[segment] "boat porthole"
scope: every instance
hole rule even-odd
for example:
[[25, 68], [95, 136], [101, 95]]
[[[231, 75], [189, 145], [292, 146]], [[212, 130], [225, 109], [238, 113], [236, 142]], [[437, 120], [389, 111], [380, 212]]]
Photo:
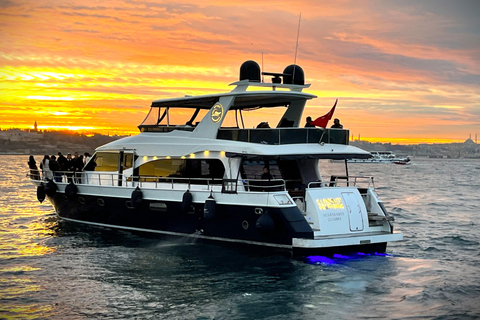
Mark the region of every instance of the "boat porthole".
[[130, 200], [125, 202], [126, 207], [130, 209], [134, 209], [134, 207], [132, 205]]
[[104, 200], [102, 198], [98, 198], [97, 200], [97, 204], [100, 206], [104, 206], [105, 204]]
[[261, 208], [255, 208], [255, 214], [259, 215], [263, 214], [263, 209]]
[[247, 230], [249, 227], [249, 225], [248, 221], [244, 220], [242, 223], [242, 225], [243, 229]]
[[86, 203], [85, 199], [83, 197], [79, 197], [78, 200], [79, 203], [83, 205], [84, 204]]

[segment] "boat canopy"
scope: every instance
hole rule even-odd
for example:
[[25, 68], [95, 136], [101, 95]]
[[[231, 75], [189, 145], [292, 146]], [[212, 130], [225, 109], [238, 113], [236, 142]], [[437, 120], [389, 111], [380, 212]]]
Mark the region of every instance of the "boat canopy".
[[326, 153], [308, 154], [278, 154], [274, 155], [256, 154], [248, 154], [228, 152], [226, 154], [227, 157], [232, 158], [240, 157], [247, 160], [295, 160], [318, 159], [345, 160], [350, 159], [354, 157], [358, 159], [368, 159], [370, 155], [364, 154], [359, 154], [358, 152], [352, 153], [332, 153], [324, 154]]
[[211, 109], [213, 105], [219, 101], [221, 97], [235, 97], [235, 100], [229, 110], [245, 110], [270, 107], [287, 107], [294, 101], [316, 98], [316, 96], [308, 93], [291, 91], [253, 91], [233, 92], [233, 91], [229, 93], [206, 95], [200, 96], [165, 99], [153, 101], [151, 108], [176, 108]]

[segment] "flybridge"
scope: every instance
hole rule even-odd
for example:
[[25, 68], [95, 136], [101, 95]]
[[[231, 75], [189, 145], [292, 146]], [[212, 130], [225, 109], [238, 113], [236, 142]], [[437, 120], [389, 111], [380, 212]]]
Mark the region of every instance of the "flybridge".
[[[305, 81], [303, 69], [296, 65], [290, 65], [281, 73], [261, 72], [258, 64], [253, 61], [245, 61], [240, 68], [239, 81], [230, 84], [236, 86], [232, 91], [218, 94], [203, 95], [194, 97], [188, 96], [178, 98], [157, 100], [153, 101], [150, 112], [139, 127], [141, 132], [169, 132], [174, 130], [193, 131], [199, 136], [215, 138], [217, 131], [221, 128], [227, 128], [246, 129], [245, 122], [242, 111], [253, 111], [263, 108], [284, 108], [284, 114], [273, 127], [278, 128], [282, 127], [299, 128], [302, 123], [302, 114], [307, 100], [315, 98], [317, 96], [301, 91], [310, 86]], [[261, 81], [262, 76], [272, 76], [272, 83], [266, 83]], [[259, 90], [247, 91], [249, 87], [271, 88], [269, 90]], [[253, 114], [251, 118], [259, 118]], [[285, 90], [276, 90], [278, 87]], [[275, 111], [277, 115], [282, 114]]]
[[[317, 96], [301, 91], [311, 85], [306, 84], [303, 70], [300, 66], [294, 65], [287, 66], [282, 73], [261, 72], [258, 64], [253, 61], [245, 61], [240, 68], [239, 81], [229, 84], [236, 86], [233, 90], [225, 93], [196, 96], [191, 96], [153, 101], [150, 112], [139, 128], [143, 132], [193, 132], [198, 137], [274, 145], [308, 143], [328, 143], [348, 145], [349, 141], [349, 130], [318, 128], [303, 128], [302, 114], [307, 101]], [[247, 115], [252, 118], [264, 117], [264, 113], [258, 116], [254, 114], [261, 108], [283, 108], [283, 115], [275, 120], [277, 124], [271, 122], [275, 114], [270, 112], [268, 121], [263, 121], [254, 128], [248, 128], [245, 124], [244, 113], [248, 111]], [[262, 82], [261, 76], [272, 76], [271, 83]], [[248, 90], [249, 87], [270, 88], [270, 90]], [[276, 112], [278, 118], [282, 111]]]

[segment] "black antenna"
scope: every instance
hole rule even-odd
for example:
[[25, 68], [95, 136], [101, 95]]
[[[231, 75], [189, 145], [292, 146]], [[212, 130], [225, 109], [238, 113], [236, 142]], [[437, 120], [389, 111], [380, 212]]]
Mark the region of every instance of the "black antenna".
[[295, 52], [294, 61], [294, 65], [292, 79], [292, 83], [294, 83], [295, 76], [295, 72], [296, 62], [298, 48], [299, 34], [300, 29], [301, 13], [299, 15], [299, 19], [297, 33], [296, 45]]

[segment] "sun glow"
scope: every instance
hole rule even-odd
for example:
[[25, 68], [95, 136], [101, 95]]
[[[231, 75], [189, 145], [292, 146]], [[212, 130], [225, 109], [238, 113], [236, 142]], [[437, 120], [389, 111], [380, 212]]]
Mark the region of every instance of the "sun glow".
[[72, 97], [62, 97], [44, 96], [28, 96], [25, 98], [33, 100], [38, 100], [57, 101], [72, 101], [76, 99]]
[[[388, 143], [404, 145], [421, 144], [434, 144], [455, 143], [463, 143], [466, 139], [447, 139], [425, 138], [384, 138], [362, 137], [361, 140], [366, 141], [373, 143]], [[356, 140], [351, 141], [357, 141]]]

